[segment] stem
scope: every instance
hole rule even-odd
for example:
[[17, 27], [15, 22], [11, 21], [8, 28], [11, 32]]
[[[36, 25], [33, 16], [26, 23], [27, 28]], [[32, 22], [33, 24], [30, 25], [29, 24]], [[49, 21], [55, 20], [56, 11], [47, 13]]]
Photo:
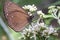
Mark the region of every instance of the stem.
[[44, 15], [43, 18], [53, 18], [53, 16], [51, 15]]
[[2, 27], [7, 34], [10, 39], [10, 40], [14, 40], [14, 39], [9, 31], [9, 28], [8, 30], [7, 26], [3, 21], [1, 17], [0, 18], [0, 23]]
[[34, 34], [34, 40], [36, 40], [36, 34]]
[[47, 38], [44, 39], [47, 40]]

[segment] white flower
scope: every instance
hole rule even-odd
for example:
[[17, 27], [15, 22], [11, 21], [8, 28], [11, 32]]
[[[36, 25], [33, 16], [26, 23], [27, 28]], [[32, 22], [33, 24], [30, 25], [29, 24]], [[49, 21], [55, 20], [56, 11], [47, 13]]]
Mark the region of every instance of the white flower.
[[27, 5], [23, 6], [22, 8], [26, 10], [29, 9]]
[[57, 6], [58, 9], [60, 9], [60, 6]]
[[27, 15], [32, 16], [32, 13], [30, 12], [27, 13], [29, 14]]
[[30, 7], [29, 11], [32, 12], [37, 10], [37, 8], [34, 4]]
[[29, 37], [31, 38], [35, 37], [33, 36]]
[[42, 33], [43, 36], [46, 35], [54, 34], [58, 31], [56, 30], [51, 26], [50, 27], [46, 27], [48, 28], [46, 29], [42, 32], [43, 34]]
[[44, 22], [43, 22], [39, 24], [41, 25], [39, 26], [43, 26], [41, 27], [45, 26]]
[[30, 35], [29, 31], [27, 36], [29, 37]]
[[44, 13], [40, 10], [41, 11], [37, 11], [37, 14], [40, 15], [44, 15]]
[[21, 8], [25, 9], [30, 10], [28, 11], [32, 12], [37, 10], [37, 8], [34, 4], [32, 5], [26, 5], [23, 7]]
[[49, 13], [53, 13], [54, 14], [55, 12], [55, 15], [58, 10], [59, 9], [51, 9], [47, 12]]
[[32, 5], [27, 5], [27, 7], [28, 9], [32, 8]]
[[27, 27], [26, 29], [25, 27], [25, 31], [28, 31]]
[[38, 25], [35, 25], [34, 27], [33, 25], [34, 31], [39, 31], [39, 29], [40, 29]]
[[31, 34], [32, 31], [30, 27], [28, 30]]
[[32, 12], [38, 10], [35, 8], [30, 8], [29, 11]]
[[30, 5], [26, 5], [21, 8], [25, 9], [29, 9], [33, 7]]
[[60, 24], [60, 20], [59, 18], [57, 22]]
[[54, 33], [53, 35], [58, 36], [58, 33]]
[[47, 28], [44, 22], [40, 23], [42, 22], [39, 23], [40, 19], [40, 17], [37, 22], [37, 25], [40, 27], [46, 28], [47, 30], [48, 26]]
[[26, 30], [23, 30], [22, 35], [24, 35], [28, 32]]
[[48, 35], [48, 30], [45, 30], [42, 32], [42, 36]]
[[53, 27], [52, 26], [48, 28], [48, 32], [49, 30], [48, 34], [51, 34], [55, 32], [53, 31], [55, 31]]
[[58, 31], [56, 30], [51, 26], [48, 28], [49, 33], [48, 31], [48, 34], [56, 33]]
[[56, 6], [52, 6], [48, 7], [48, 9], [56, 8], [54, 7]]

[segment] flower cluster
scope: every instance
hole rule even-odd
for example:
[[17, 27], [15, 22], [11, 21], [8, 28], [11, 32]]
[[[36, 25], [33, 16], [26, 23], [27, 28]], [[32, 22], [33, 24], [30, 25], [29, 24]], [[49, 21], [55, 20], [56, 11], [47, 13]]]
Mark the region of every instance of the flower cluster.
[[40, 17], [45, 15], [44, 14], [40, 9], [38, 12], [37, 10], [37, 8], [34, 4], [32, 5], [26, 5], [22, 7], [23, 9], [28, 10], [28, 14], [31, 16], [33, 15], [31, 14], [35, 11], [37, 11], [37, 12], [37, 13]]
[[32, 16], [33, 12], [34, 12], [38, 9], [37, 8], [34, 4], [32, 5], [26, 5], [22, 7], [24, 9], [28, 11], [28, 15], [31, 16]]
[[[37, 11], [37, 7], [33, 4], [33, 5], [26, 5], [23, 7], [25, 10], [28, 10], [28, 14], [31, 16], [33, 15], [32, 13], [35, 13], [36, 12], [36, 13], [39, 17], [36, 22], [31, 22], [31, 25], [28, 25], [28, 28], [26, 28], [22, 32], [23, 37], [22, 37], [24, 40], [47, 40], [48, 39], [48, 40], [51, 40], [49, 39], [50, 37], [54, 36], [54, 37], [58, 35], [56, 28], [53, 27], [52, 25], [47, 25], [47, 24], [45, 24], [45, 22], [43, 21], [44, 18], [46, 19], [46, 18], [49, 18], [52, 17], [52, 18], [58, 19], [58, 22], [60, 22], [60, 10], [59, 10], [60, 8], [59, 6], [56, 7], [56, 6], [51, 6], [48, 8], [49, 10], [48, 13], [51, 13], [49, 15], [44, 14], [41, 10]], [[58, 15], [56, 15], [57, 13], [58, 12]], [[36, 11], [34, 12], [34, 11]], [[59, 11], [58, 11], [59, 10]], [[47, 21], [48, 21], [48, 20]]]
[[59, 24], [60, 24], [60, 6], [51, 6], [47, 9], [49, 9], [48, 13], [52, 13], [50, 14], [54, 17], [53, 18], [57, 19]]
[[[55, 30], [55, 28], [53, 28], [52, 26], [48, 27], [44, 24], [44, 22], [41, 23], [39, 23], [39, 18], [36, 24], [35, 23], [32, 23], [32, 25], [29, 25], [29, 28], [27, 28], [23, 30], [22, 34], [23, 34], [24, 39], [26, 39], [27, 40], [28, 37], [30, 39], [34, 38], [34, 40], [37, 40], [37, 38], [39, 36], [47, 38], [50, 37], [50, 35], [54, 35], [55, 36], [58, 35], [57, 30]], [[39, 35], [37, 36], [37, 35]], [[42, 40], [42, 39], [41, 40]]]
[[32, 5], [26, 5], [22, 7], [23, 9], [28, 10], [31, 12], [33, 12], [37, 10], [37, 8], [34, 4]]

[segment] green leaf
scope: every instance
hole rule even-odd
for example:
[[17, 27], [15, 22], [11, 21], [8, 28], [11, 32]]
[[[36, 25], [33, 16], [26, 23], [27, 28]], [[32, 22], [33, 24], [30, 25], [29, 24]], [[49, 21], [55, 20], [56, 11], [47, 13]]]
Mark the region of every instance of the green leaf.
[[46, 18], [48, 19], [44, 19], [44, 21], [46, 25], [50, 25], [50, 22], [54, 19], [52, 18]]

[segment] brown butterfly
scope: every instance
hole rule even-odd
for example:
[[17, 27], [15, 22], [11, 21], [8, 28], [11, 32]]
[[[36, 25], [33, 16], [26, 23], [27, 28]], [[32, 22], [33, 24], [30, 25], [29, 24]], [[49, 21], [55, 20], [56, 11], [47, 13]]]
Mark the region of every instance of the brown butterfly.
[[20, 31], [26, 27], [23, 26], [27, 26], [25, 25], [29, 23], [28, 19], [30, 19], [30, 17], [25, 10], [20, 7], [14, 3], [10, 1], [7, 1], [4, 6], [4, 8], [5, 16], [7, 20], [9, 25], [12, 29], [16, 31]]

